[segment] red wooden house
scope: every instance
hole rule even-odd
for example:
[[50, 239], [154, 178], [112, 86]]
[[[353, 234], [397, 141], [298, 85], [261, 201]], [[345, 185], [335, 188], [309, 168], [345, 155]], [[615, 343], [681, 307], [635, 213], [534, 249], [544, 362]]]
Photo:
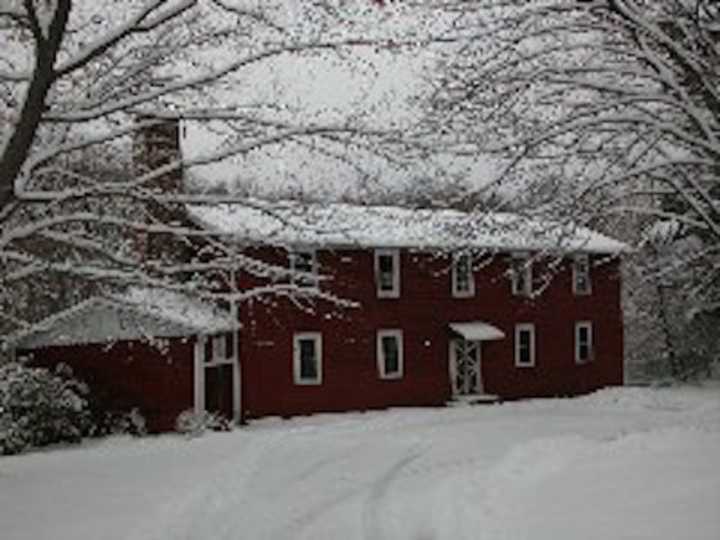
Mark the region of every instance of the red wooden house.
[[262, 279], [243, 273], [237, 274], [238, 290], [259, 292], [237, 306], [236, 318], [198, 301], [155, 291], [132, 291], [121, 297], [93, 299], [49, 319], [34, 332], [20, 337], [18, 347], [24, 353], [32, 352], [37, 363], [49, 365], [64, 360], [119, 407], [138, 406], [156, 431], [171, 428], [175, 416], [184, 409], [219, 411], [234, 419], [388, 407], [442, 405], [451, 400], [511, 399], [538, 396], [572, 395], [623, 382], [623, 336], [618, 255], [625, 246], [588, 229], [563, 227], [508, 214], [493, 214], [476, 217], [451, 210], [416, 210], [331, 204], [322, 206], [254, 201], [251, 206], [188, 206], [189, 217], [200, 226], [219, 234], [240, 251], [277, 268], [287, 268], [286, 278]]
[[[247, 417], [364, 409], [406, 405], [440, 405], [452, 400], [510, 399], [537, 396], [572, 395], [623, 382], [623, 333], [618, 255], [626, 246], [587, 229], [563, 227], [508, 214], [494, 214], [477, 217], [451, 210], [413, 210], [391, 207], [367, 207], [342, 204], [310, 205], [254, 202], [251, 206], [193, 206], [187, 210], [199, 225], [233, 239], [238, 249], [268, 263], [303, 273], [287, 283], [274, 283], [297, 293], [292, 298], [274, 295], [241, 304], [240, 368], [242, 413]], [[272, 283], [242, 273], [238, 277], [239, 290], [263, 289]], [[335, 303], [332, 298], [354, 301], [354, 307]], [[296, 295], [308, 295], [301, 303]]]
[[[623, 382], [623, 332], [620, 292], [619, 255], [626, 246], [593, 231], [506, 214], [474, 216], [450, 210], [419, 210], [339, 204], [315, 205], [250, 201], [244, 205], [189, 206], [181, 218], [219, 235], [227, 244], [281, 271], [264, 280], [239, 271], [236, 278], [238, 290], [258, 292], [236, 306], [233, 316], [193, 299], [152, 291], [89, 301], [49, 319], [35, 332], [17, 337], [20, 354], [32, 353], [37, 363], [67, 362], [120, 407], [139, 406], [155, 429], [168, 429], [177, 413], [184, 409], [217, 410], [235, 418], [352, 410], [405, 405], [440, 405], [452, 400], [504, 399], [576, 394]], [[176, 122], [168, 122], [139, 138], [139, 159], [154, 167], [177, 158], [180, 131]], [[176, 174], [162, 181], [182, 182]]]

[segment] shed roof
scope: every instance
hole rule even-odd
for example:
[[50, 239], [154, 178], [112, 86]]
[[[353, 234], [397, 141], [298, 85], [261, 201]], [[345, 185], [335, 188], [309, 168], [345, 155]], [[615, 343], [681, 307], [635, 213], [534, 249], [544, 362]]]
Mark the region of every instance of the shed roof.
[[226, 332], [236, 329], [238, 325], [227, 310], [222, 310], [207, 302], [171, 291], [138, 287], [129, 289], [123, 293], [106, 296], [95, 296], [45, 319], [24, 333], [16, 335], [13, 341], [18, 349], [31, 349], [50, 346], [96, 343], [105, 343], [117, 340], [129, 340], [165, 337], [178, 337]]
[[423, 249], [456, 249], [467, 248], [503, 251], [536, 251], [547, 250], [568, 252], [613, 253], [630, 251], [627, 245], [587, 228], [508, 213], [484, 213], [472, 214], [450, 209], [413, 209], [391, 206], [364, 206], [340, 203], [320, 204], [308, 204], [291, 201], [271, 202], [250, 199], [244, 204], [188, 205], [188, 214], [201, 226], [213, 232], [232, 236], [236, 241], [254, 244], [267, 244], [286, 247], [302, 245], [320, 247], [403, 247]]

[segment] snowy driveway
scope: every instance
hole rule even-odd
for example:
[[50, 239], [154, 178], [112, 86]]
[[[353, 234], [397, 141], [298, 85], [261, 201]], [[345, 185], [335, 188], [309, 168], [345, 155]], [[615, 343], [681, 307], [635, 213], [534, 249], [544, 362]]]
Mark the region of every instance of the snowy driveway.
[[573, 400], [543, 400], [456, 409], [403, 409], [362, 414], [322, 415], [288, 421], [268, 419], [229, 434], [213, 434], [193, 441], [170, 435], [140, 440], [116, 439], [81, 447], [0, 459], [0, 536], [3, 540], [238, 539], [339, 539], [343, 540], [586, 539], [718, 540], [720, 533], [720, 397], [718, 390], [675, 390], [616, 389]]

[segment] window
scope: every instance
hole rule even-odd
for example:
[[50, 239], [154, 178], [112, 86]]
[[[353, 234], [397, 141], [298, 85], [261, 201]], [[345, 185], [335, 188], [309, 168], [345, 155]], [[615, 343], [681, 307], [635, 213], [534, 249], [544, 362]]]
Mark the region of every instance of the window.
[[300, 385], [318, 385], [322, 384], [322, 338], [320, 333], [311, 332], [313, 333], [305, 333], [295, 334], [293, 346], [293, 357], [294, 383]]
[[533, 324], [518, 324], [515, 328], [515, 363], [516, 367], [531, 367], [535, 366], [535, 329]]
[[467, 254], [458, 254], [453, 257], [452, 274], [451, 278], [452, 282], [452, 295], [459, 298], [475, 296], [475, 287], [473, 270], [472, 265], [472, 257]]
[[302, 251], [294, 251], [289, 253], [290, 269], [294, 272], [302, 273], [307, 275], [299, 275], [293, 274], [291, 277], [292, 283], [301, 287], [317, 287], [317, 278], [313, 277], [316, 273], [316, 258], [314, 250], [304, 250]]
[[573, 264], [573, 293], [576, 295], [586, 295], [591, 293], [590, 261], [588, 255], [578, 255], [574, 257]]
[[593, 338], [592, 323], [590, 322], [585, 321], [581, 322], [577, 322], [575, 326], [575, 361], [579, 364], [586, 363], [592, 360], [594, 356], [593, 345]]
[[213, 336], [208, 336], [205, 342], [205, 354], [204, 358], [206, 363], [221, 362], [226, 361], [233, 357], [233, 348], [234, 344], [233, 333], [224, 334]]
[[379, 376], [383, 379], [395, 379], [402, 378], [403, 374], [403, 346], [402, 331], [398, 330], [380, 330], [377, 334], [377, 357]]
[[532, 290], [532, 261], [528, 256], [523, 255], [521, 256], [514, 256], [512, 260], [511, 273], [512, 271], [512, 295], [531, 296]]
[[375, 250], [375, 273], [378, 298], [398, 298], [400, 295], [400, 259], [398, 250]]
[[225, 335], [220, 335], [212, 337], [212, 361], [219, 361], [227, 359], [227, 343]]

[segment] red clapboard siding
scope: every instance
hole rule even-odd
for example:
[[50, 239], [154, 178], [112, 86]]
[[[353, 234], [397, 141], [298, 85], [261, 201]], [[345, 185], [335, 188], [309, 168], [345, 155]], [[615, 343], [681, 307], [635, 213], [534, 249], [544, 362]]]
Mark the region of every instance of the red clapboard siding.
[[193, 343], [189, 340], [174, 338], [168, 340], [169, 346], [165, 352], [138, 341], [120, 341], [111, 346], [92, 344], [48, 347], [32, 351], [32, 365], [52, 368], [58, 363], [62, 362], [70, 366], [77, 377], [87, 383], [98, 397], [101, 404], [109, 410], [129, 410], [136, 407], [146, 418], [148, 430], [152, 432], [173, 430], [177, 415], [182, 411], [193, 406]]
[[[288, 300], [271, 297], [246, 304], [241, 311], [244, 407], [248, 416], [283, 415], [407, 405], [443, 404], [451, 396], [448, 372], [449, 322], [481, 320], [499, 328], [506, 334], [505, 340], [482, 343], [482, 366], [485, 391], [506, 398], [579, 394], [608, 385], [623, 384], [623, 334], [620, 300], [619, 262], [614, 259], [592, 267], [592, 295], [576, 297], [572, 292], [570, 262], [556, 269], [557, 274], [541, 296], [532, 300], [511, 295], [509, 280], [505, 276], [509, 259], [501, 255], [475, 272], [476, 292], [474, 298], [452, 299], [448, 258], [401, 250], [401, 295], [399, 299], [378, 299], [375, 292], [373, 250], [322, 250], [317, 253], [322, 273], [331, 279], [324, 289], [361, 303], [356, 309], [339, 308], [321, 300], [313, 305], [311, 313], [304, 313]], [[292, 359], [292, 340], [294, 332], [321, 331], [323, 340], [323, 384], [319, 386], [300, 386], [293, 384]], [[405, 374], [401, 380], [380, 380], [376, 369], [376, 333], [378, 329], [399, 329], [403, 330]], [[516, 323], [534, 323], [536, 334], [536, 366], [530, 369], [514, 367], [514, 327]], [[586, 365], [575, 365], [575, 321], [593, 321], [595, 359]], [[252, 254], [272, 263], [286, 264], [286, 251], [257, 247]], [[240, 286], [262, 285], [261, 281], [243, 275]]]

